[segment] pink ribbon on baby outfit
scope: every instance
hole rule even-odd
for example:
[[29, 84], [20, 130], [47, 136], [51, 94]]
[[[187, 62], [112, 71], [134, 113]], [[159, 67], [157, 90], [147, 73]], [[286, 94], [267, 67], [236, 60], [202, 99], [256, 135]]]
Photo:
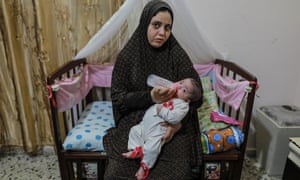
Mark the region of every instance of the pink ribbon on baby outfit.
[[167, 108], [171, 110], [175, 109], [174, 108], [174, 102], [171, 100], [163, 103], [163, 107]]

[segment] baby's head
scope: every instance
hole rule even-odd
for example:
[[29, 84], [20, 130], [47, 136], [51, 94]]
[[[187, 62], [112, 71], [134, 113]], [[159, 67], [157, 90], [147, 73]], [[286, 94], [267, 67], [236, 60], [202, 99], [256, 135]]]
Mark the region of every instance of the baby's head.
[[187, 102], [194, 102], [200, 100], [202, 96], [202, 88], [200, 82], [199, 82], [192, 78], [188, 78], [184, 79], [173, 84], [176, 90], [176, 97], [184, 100]]

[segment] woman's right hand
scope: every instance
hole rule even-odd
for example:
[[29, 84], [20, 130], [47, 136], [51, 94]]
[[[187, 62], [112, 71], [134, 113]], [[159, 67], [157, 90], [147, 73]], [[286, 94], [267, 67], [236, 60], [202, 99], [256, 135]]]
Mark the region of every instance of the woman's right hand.
[[174, 89], [168, 88], [159, 87], [158, 89], [158, 87], [154, 87], [151, 91], [151, 97], [153, 102], [158, 103], [164, 102], [169, 100], [174, 95], [176, 91]]
[[165, 143], [169, 142], [173, 137], [180, 129], [182, 126], [182, 124], [180, 122], [176, 124], [172, 124], [165, 122], [160, 123], [161, 126], [165, 126], [167, 129], [165, 134], [162, 139]]

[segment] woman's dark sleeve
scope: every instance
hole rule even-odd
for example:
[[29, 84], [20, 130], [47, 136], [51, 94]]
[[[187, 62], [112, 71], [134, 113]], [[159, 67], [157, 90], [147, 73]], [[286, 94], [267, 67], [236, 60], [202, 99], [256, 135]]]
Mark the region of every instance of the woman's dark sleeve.
[[119, 57], [120, 59], [116, 61], [113, 72], [112, 76], [112, 80], [111, 95], [113, 105], [113, 109], [116, 122], [123, 116], [130, 113], [134, 111], [147, 109], [151, 104], [153, 104], [151, 97], [150, 90], [131, 91], [130, 83], [130, 79], [127, 78], [130, 77], [130, 71], [132, 71], [128, 68], [132, 67], [132, 63], [130, 66], [130, 62], [123, 60]]
[[153, 104], [151, 96], [151, 93], [148, 91], [141, 91], [137, 92], [131, 92], [126, 95], [124, 99], [124, 105], [126, 108], [126, 109], [130, 111], [130, 110], [145, 109], [149, 107], [149, 106]]

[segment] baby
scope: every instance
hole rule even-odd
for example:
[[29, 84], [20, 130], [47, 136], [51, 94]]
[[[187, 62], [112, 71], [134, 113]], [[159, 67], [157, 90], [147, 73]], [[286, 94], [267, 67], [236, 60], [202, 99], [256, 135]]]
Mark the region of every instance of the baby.
[[173, 84], [176, 91], [174, 97], [170, 100], [166, 102], [159, 104], [154, 104], [146, 111], [142, 121], [138, 124], [132, 127], [130, 131], [129, 136], [128, 146], [129, 152], [121, 154], [126, 158], [133, 158], [131, 159], [140, 158], [141, 160], [140, 167], [135, 175], [137, 178], [139, 180], [145, 179], [149, 173], [149, 169], [153, 167], [161, 150], [163, 144], [165, 143], [162, 138], [166, 132], [166, 127], [160, 125], [160, 123], [165, 122], [172, 124], [176, 124], [180, 122], [186, 115], [189, 110], [189, 103], [200, 100], [202, 96], [202, 88], [200, 83], [195, 80], [191, 78], [187, 78], [177, 82]]

